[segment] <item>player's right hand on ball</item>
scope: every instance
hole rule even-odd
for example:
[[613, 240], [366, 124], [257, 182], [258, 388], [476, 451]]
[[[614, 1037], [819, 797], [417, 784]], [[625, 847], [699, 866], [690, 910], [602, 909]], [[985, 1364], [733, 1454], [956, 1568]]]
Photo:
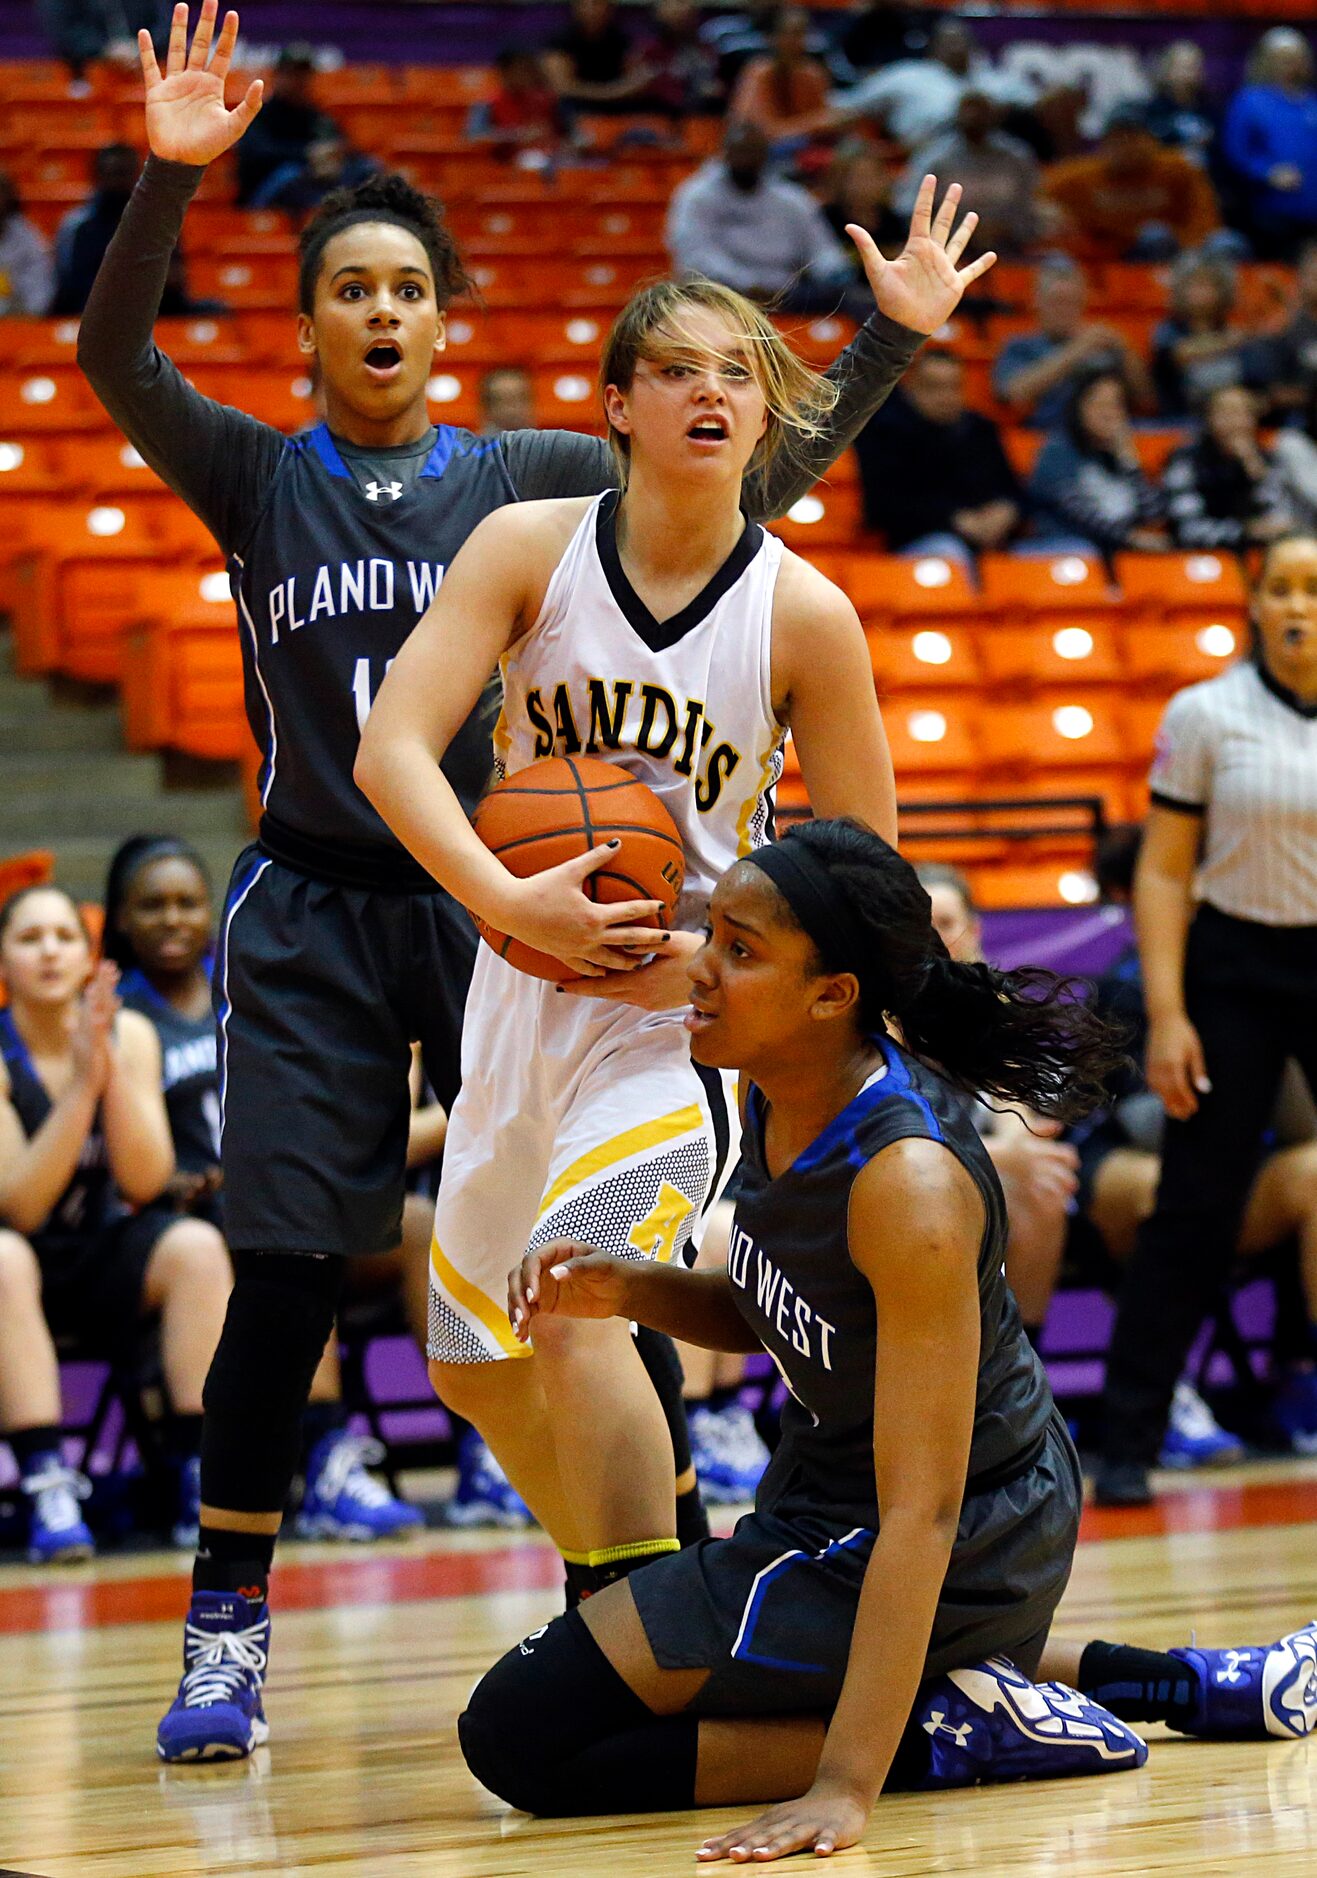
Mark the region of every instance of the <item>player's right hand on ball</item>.
[[261, 109], [263, 82], [255, 79], [240, 102], [231, 112], [225, 105], [225, 83], [238, 31], [238, 14], [227, 12], [209, 66], [206, 62], [213, 38], [219, 0], [204, 0], [190, 52], [187, 47], [188, 5], [174, 6], [164, 77], [160, 72], [149, 32], [139, 31], [138, 48], [146, 91], [146, 129], [151, 152], [160, 158], [196, 166], [208, 164], [236, 143]]
[[613, 856], [620, 843], [612, 841], [557, 866], [510, 884], [511, 904], [508, 918], [491, 922], [533, 948], [560, 959], [588, 977], [604, 972], [633, 969], [669, 942], [670, 934], [656, 923], [662, 909], [659, 901], [647, 899], [608, 903], [595, 902], [584, 890], [584, 882]]
[[523, 1343], [529, 1341], [534, 1317], [542, 1313], [601, 1319], [622, 1314], [627, 1262], [574, 1241], [556, 1241], [527, 1255], [509, 1275], [509, 1317], [514, 1332]]

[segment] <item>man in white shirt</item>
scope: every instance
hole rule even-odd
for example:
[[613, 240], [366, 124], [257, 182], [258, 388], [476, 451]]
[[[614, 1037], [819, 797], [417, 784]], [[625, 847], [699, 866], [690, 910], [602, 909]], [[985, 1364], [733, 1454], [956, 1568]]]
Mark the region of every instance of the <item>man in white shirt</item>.
[[933, 31], [927, 57], [904, 59], [880, 68], [850, 90], [834, 94], [830, 102], [841, 117], [880, 119], [890, 136], [911, 152], [952, 127], [962, 97], [972, 89], [1000, 104], [1032, 102], [1032, 92], [1024, 84], [995, 70], [978, 51], [967, 26], [957, 18], [944, 18]]
[[677, 276], [703, 275], [758, 299], [774, 298], [793, 311], [843, 311], [861, 323], [872, 309], [871, 295], [853, 279], [845, 254], [814, 199], [806, 191], [767, 172], [768, 144], [758, 128], [734, 122], [727, 130], [722, 155], [710, 160], [676, 189], [670, 206], [665, 237]]

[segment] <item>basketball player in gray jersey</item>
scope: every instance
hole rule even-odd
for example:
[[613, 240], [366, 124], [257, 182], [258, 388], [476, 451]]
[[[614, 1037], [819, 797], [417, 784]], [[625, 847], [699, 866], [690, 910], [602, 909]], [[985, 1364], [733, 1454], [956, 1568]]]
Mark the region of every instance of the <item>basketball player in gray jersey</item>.
[[777, 1801], [748, 1827], [707, 1840], [697, 1857], [765, 1860], [854, 1844], [883, 1786], [929, 1789], [1137, 1767], [1148, 1751], [1127, 1722], [1157, 1719], [1194, 1736], [1303, 1736], [1317, 1724], [1317, 1625], [1261, 1649], [1148, 1651], [1099, 1642], [1069, 1646], [1048, 1636], [1070, 1569], [1081, 1501], [1078, 1461], [1002, 1274], [1005, 1210], [993, 1167], [952, 1085], [1066, 1120], [1094, 1105], [1120, 1051], [1066, 982], [1038, 969], [1009, 973], [948, 959], [913, 868], [857, 822], [817, 821], [737, 863], [714, 890], [709, 940], [691, 964], [690, 1044], [697, 1062], [742, 1072], [746, 1167], [725, 1274], [636, 1264], [563, 1242], [530, 1254], [510, 1277], [510, 1321], [524, 1337], [542, 1312], [631, 1317], [708, 1348], [769, 1351], [790, 1389], [780, 1445], [751, 1512], [732, 1534], [647, 1565], [526, 1639], [484, 1677], [458, 1726], [472, 1772], [513, 1805], [545, 1814], [609, 1813]]
[[[236, 1273], [227, 1320], [206, 1388], [201, 1531], [182, 1689], [157, 1738], [165, 1760], [245, 1755], [267, 1735], [260, 1694], [268, 1655], [268, 1580], [280, 1511], [297, 1461], [300, 1415], [342, 1291], [347, 1254], [381, 1252], [398, 1241], [404, 1191], [410, 1045], [419, 1039], [435, 1094], [447, 1107], [457, 1086], [461, 1013], [476, 942], [468, 917], [405, 852], [351, 781], [361, 728], [383, 677], [464, 540], [489, 512], [520, 499], [597, 494], [616, 480], [600, 439], [524, 432], [491, 439], [429, 421], [425, 387], [444, 340], [445, 308], [470, 282], [437, 204], [390, 175], [330, 197], [302, 232], [297, 343], [324, 390], [326, 422], [295, 438], [197, 393], [153, 342], [151, 331], [186, 208], [209, 164], [236, 143], [261, 106], [258, 80], [231, 111], [223, 96], [238, 20], [206, 0], [189, 50], [187, 5], [175, 7], [165, 73], [141, 36], [149, 159], [103, 263], [79, 329], [79, 360], [107, 410], [150, 465], [210, 527], [228, 560], [243, 652], [248, 719], [263, 756], [259, 839], [237, 861], [216, 956], [226, 1225]], [[781, 514], [851, 441], [986, 263], [958, 270], [947, 253], [951, 216], [931, 222], [933, 179], [926, 181], [905, 254], [890, 264], [856, 231], [879, 310], [833, 369], [841, 396], [819, 447], [749, 493], [756, 515]], [[487, 727], [478, 712], [449, 750], [446, 773], [468, 805], [491, 765]]]

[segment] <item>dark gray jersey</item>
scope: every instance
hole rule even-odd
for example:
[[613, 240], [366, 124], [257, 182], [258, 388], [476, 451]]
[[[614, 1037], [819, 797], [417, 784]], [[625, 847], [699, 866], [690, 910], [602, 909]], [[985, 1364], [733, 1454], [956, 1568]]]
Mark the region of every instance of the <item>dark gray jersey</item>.
[[981, 1492], [997, 1478], [1011, 1477], [1041, 1443], [1054, 1404], [1045, 1373], [1024, 1333], [1002, 1270], [1007, 1230], [1002, 1189], [961, 1097], [938, 1076], [885, 1039], [886, 1073], [871, 1079], [807, 1150], [781, 1176], [770, 1180], [763, 1159], [763, 1100], [752, 1086], [743, 1143], [744, 1168], [728, 1262], [737, 1306], [776, 1364], [790, 1391], [783, 1415], [783, 1439], [761, 1486], [758, 1505], [793, 1517], [812, 1511], [874, 1530], [879, 1522], [872, 1452], [877, 1319], [872, 1288], [851, 1261], [847, 1226], [851, 1189], [858, 1172], [885, 1147], [906, 1136], [944, 1142], [970, 1174], [984, 1199], [986, 1224], [978, 1259], [981, 1336], [976, 1407], [966, 1492]]

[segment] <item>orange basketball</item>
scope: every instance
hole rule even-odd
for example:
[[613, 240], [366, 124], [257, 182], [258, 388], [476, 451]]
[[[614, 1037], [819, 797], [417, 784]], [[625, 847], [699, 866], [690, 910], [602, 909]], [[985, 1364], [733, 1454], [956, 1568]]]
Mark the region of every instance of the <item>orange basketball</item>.
[[[654, 924], [668, 926], [684, 881], [684, 848], [675, 823], [655, 792], [620, 766], [597, 757], [547, 757], [509, 776], [489, 790], [478, 806], [473, 825], [484, 843], [518, 878], [527, 878], [617, 838], [622, 846], [584, 882], [584, 891], [600, 903], [652, 898], [663, 908]], [[561, 961], [476, 921], [481, 937], [515, 968], [537, 977], [564, 983], [580, 975]]]

